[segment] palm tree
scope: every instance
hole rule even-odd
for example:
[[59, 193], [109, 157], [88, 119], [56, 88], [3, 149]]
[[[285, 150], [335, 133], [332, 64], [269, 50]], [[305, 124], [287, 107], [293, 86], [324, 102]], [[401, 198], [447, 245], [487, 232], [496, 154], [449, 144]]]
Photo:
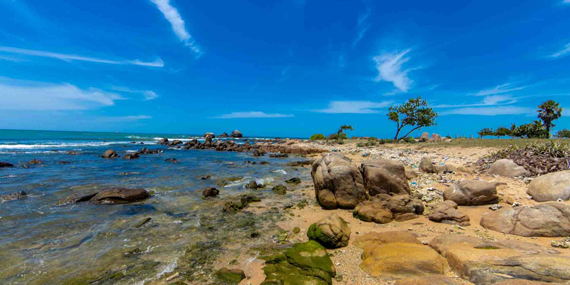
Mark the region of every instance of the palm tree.
[[539, 105], [537, 110], [538, 114], [538, 118], [542, 120], [548, 134], [548, 137], [550, 137], [550, 131], [551, 127], [556, 127], [552, 122], [557, 119], [561, 117], [563, 109], [558, 105], [561, 105], [553, 100], [548, 100]]

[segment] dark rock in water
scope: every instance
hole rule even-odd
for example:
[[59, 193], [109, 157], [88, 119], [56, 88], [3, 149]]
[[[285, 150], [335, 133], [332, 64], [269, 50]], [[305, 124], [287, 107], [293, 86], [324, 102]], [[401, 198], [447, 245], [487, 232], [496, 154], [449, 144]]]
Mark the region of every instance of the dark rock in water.
[[218, 187], [222, 187], [226, 186], [232, 182], [238, 181], [242, 179], [241, 177], [231, 177], [229, 178], [225, 178], [217, 179], [216, 181], [216, 185], [220, 186]]
[[291, 184], [299, 184], [301, 183], [301, 179], [297, 177], [295, 177], [290, 179], [289, 179], [285, 181], [286, 183]]
[[101, 157], [107, 159], [117, 158], [120, 156], [113, 150], [106, 150], [108, 151], [104, 151], [106, 152], [99, 157]]
[[179, 161], [175, 158], [167, 158], [169, 159], [165, 159], [165, 162], [175, 163], [179, 163]]
[[234, 130], [231, 134], [230, 137], [235, 138], [241, 138], [243, 137], [242, 133], [238, 130]]
[[58, 202], [57, 206], [62, 206], [70, 204], [78, 203], [82, 202], [86, 202], [90, 200], [98, 193], [91, 193], [93, 194], [81, 195], [74, 195], [64, 199]]
[[270, 157], [275, 158], [287, 158], [288, 156], [288, 154], [284, 153], [273, 153], [269, 155]]
[[122, 204], [136, 202], [141, 201], [150, 197], [150, 195], [146, 189], [140, 188], [133, 189], [127, 188], [116, 188], [112, 189], [104, 190], [95, 195], [90, 201], [97, 204]]
[[66, 154], [69, 155], [78, 155], [79, 153], [75, 151], [67, 151]]
[[217, 137], [221, 138], [227, 138], [230, 136], [225, 132], [224, 132]]
[[212, 139], [216, 137], [214, 133], [208, 132], [206, 133], [205, 133], [203, 137], [206, 138], [210, 138]]
[[267, 259], [265, 264], [264, 271], [266, 278], [264, 284], [285, 284], [289, 285], [298, 284], [310, 284], [321, 285], [332, 284], [332, 278], [337, 274], [332, 261], [325, 248], [317, 242], [312, 240], [307, 242], [296, 244], [291, 248], [282, 253]]
[[278, 185], [272, 188], [272, 189], [274, 193], [281, 195], [285, 195], [287, 191], [287, 187], [283, 185]]
[[6, 162], [0, 162], [0, 168], [10, 167], [14, 167], [14, 165], [10, 163]]
[[269, 165], [270, 163], [266, 161], [262, 161], [261, 160], [260, 165]]
[[125, 155], [124, 154], [123, 159], [127, 159], [129, 160], [133, 159], [137, 159], [139, 158], [139, 154], [137, 153], [129, 153]]
[[255, 202], [259, 202], [262, 200], [258, 197], [253, 195], [246, 194], [241, 196], [239, 201], [230, 201], [225, 203], [223, 210], [225, 212], [233, 213], [241, 210], [247, 207], [250, 203]]
[[215, 274], [217, 278], [221, 283], [217, 283], [215, 284], [235, 285], [239, 284], [244, 278], [245, 280], [245, 274], [243, 270], [222, 268], [222, 269], [218, 270]]
[[35, 159], [33, 159], [29, 162], [27, 163], [30, 165], [39, 165], [44, 163], [43, 161]]
[[220, 191], [217, 189], [212, 187], [208, 187], [208, 188], [203, 189], [202, 193], [203, 197], [214, 197], [218, 196], [218, 195]]
[[143, 148], [137, 152], [140, 154], [146, 155], [149, 154], [154, 154], [161, 153], [164, 151], [161, 149], [153, 149], [151, 150], [147, 148]]
[[245, 188], [250, 189], [256, 190], [257, 189], [265, 188], [265, 185], [261, 184], [259, 184], [254, 180], [250, 181], [245, 187]]
[[166, 145], [170, 142], [169, 141], [167, 138], [164, 138], [160, 139], [157, 143], [160, 145]]
[[209, 175], [204, 175], [206, 176], [203, 176], [199, 179], [204, 180], [208, 180], [213, 176]]
[[258, 156], [263, 156], [267, 153], [266, 152], [260, 151], [256, 149], [252, 151], [253, 155], [253, 156], [260, 157]]
[[0, 195], [0, 202], [4, 202], [18, 200], [23, 199], [27, 197], [27, 193], [23, 191], [17, 191], [19, 192], [4, 195]]
[[183, 142], [179, 140], [175, 140], [169, 143], [170, 146], [175, 146], [183, 144]]
[[296, 161], [287, 163], [287, 166], [297, 167], [306, 166], [312, 165], [314, 162], [314, 160], [305, 160], [303, 161]]
[[59, 161], [59, 164], [66, 165], [66, 164], [70, 164], [73, 162], [67, 161]]

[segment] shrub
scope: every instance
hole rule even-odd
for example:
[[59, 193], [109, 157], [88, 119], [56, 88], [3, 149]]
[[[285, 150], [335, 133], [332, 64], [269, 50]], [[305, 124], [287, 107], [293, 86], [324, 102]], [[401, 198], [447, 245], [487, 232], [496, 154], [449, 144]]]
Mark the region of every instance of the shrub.
[[309, 140], [311, 141], [320, 140], [324, 140], [327, 138], [322, 134], [315, 134], [311, 136]]
[[557, 132], [557, 137], [560, 138], [570, 138], [570, 130], [566, 129], [564, 129]]

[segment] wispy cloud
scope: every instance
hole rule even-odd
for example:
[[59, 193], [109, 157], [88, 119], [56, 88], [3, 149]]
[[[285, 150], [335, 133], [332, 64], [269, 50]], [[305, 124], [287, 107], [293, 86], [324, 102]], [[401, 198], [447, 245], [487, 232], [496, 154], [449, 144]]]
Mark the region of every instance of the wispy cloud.
[[[549, 57], [555, 59], [560, 58], [565, 56], [570, 55], [570, 43], [564, 46], [564, 48], [550, 55]], [[570, 3], [570, 0], [566, 0], [568, 1], [564, 3]]]
[[485, 97], [482, 102], [470, 104], [447, 104], [437, 105], [433, 108], [451, 108], [472, 107], [496, 106], [515, 104], [517, 101], [517, 99], [512, 97], [509, 95], [491, 95]]
[[326, 113], [335, 114], [341, 113], [360, 114], [365, 114], [380, 113], [381, 109], [388, 107], [393, 101], [376, 102], [366, 101], [330, 101], [328, 108], [319, 110], [314, 110], [314, 112]]
[[513, 83], [509, 82], [495, 87], [494, 88], [482, 90], [472, 95], [479, 96], [484, 96], [500, 94], [508, 93], [516, 91], [519, 91], [527, 88], [530, 86], [518, 86]]
[[135, 60], [116, 60], [96, 58], [76, 55], [58, 53], [46, 51], [24, 49], [4, 46], [0, 46], [0, 52], [23, 55], [40, 57], [53, 58], [66, 61], [80, 61], [98, 63], [104, 64], [121, 65], [134, 65], [152, 67], [163, 67], [164, 63], [160, 58], [152, 62], [144, 62], [137, 59]]
[[499, 107], [489, 107], [471, 108], [473, 107], [455, 109], [443, 112], [440, 112], [440, 115], [473, 115], [486, 116], [509, 115], [531, 115], [535, 114], [536, 110], [532, 108], [512, 106], [503, 106]]
[[73, 85], [65, 83], [61, 84], [53, 84], [37, 82], [6, 81], [2, 80], [0, 83], [0, 110], [81, 110], [114, 105], [115, 101], [124, 99], [118, 94], [107, 92], [95, 88], [81, 89]]
[[154, 91], [148, 90], [134, 90], [127, 87], [113, 86], [111, 89], [118, 92], [122, 92], [139, 94], [143, 96], [145, 101], [148, 101], [153, 100], [159, 97]]
[[293, 117], [293, 115], [289, 114], [270, 113], [266, 113], [258, 111], [253, 111], [251, 112], [234, 112], [214, 117], [212, 118], [224, 119], [245, 118], [280, 118]]
[[357, 35], [352, 44], [353, 49], [360, 41], [361, 41], [371, 26], [372, 25], [368, 23], [367, 19], [370, 17], [371, 11], [370, 6], [369, 8], [367, 4], [367, 8], [365, 12], [360, 15], [359, 16], [357, 22], [357, 31], [358, 29]]
[[407, 92], [413, 85], [414, 81], [408, 77], [408, 73], [413, 70], [420, 68], [418, 67], [403, 69], [403, 65], [411, 59], [408, 55], [411, 50], [408, 49], [400, 52], [390, 53], [385, 52], [380, 55], [373, 57], [373, 59], [376, 63], [376, 67], [378, 72], [378, 75], [375, 81], [382, 81], [391, 82], [398, 89], [403, 92]]
[[201, 49], [197, 44], [194, 39], [186, 29], [185, 23], [177, 9], [170, 4], [170, 0], [149, 0], [157, 6], [157, 7], [164, 16], [170, 23], [174, 32], [179, 39], [194, 52], [195, 52], [197, 57], [200, 57], [203, 53]]

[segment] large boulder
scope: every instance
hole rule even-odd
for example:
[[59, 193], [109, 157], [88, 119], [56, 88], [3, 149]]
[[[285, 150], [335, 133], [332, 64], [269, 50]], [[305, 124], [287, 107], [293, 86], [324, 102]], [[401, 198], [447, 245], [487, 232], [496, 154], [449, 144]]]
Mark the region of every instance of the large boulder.
[[524, 176], [524, 177], [532, 175], [531, 173], [523, 167], [516, 164], [513, 160], [507, 159], [500, 159], [491, 164], [488, 173], [492, 175], [497, 175], [505, 177], [511, 177], [511, 178]]
[[427, 132], [423, 132], [421, 135], [420, 140], [421, 142], [425, 142], [429, 141], [429, 133]]
[[387, 209], [387, 201], [377, 200], [375, 196], [372, 200], [360, 202], [355, 208], [353, 212], [354, 217], [366, 222], [374, 222], [380, 224], [384, 224], [389, 223], [393, 221], [394, 217], [391, 211]]
[[317, 242], [311, 240], [307, 242], [297, 244], [283, 253], [266, 259], [264, 270], [266, 277], [265, 281], [260, 284], [267, 285], [275, 284], [290, 285], [300, 285], [305, 284], [324, 285], [328, 285], [332, 284], [332, 278], [337, 274], [332, 261], [325, 248]]
[[215, 138], [215, 134], [211, 132], [206, 132], [208, 133], [205, 133], [203, 137], [206, 138], [213, 138], [211, 139]]
[[238, 130], [234, 130], [230, 135], [230, 137], [235, 138], [241, 138], [243, 137], [242, 133]]
[[364, 181], [365, 188], [367, 189], [370, 196], [374, 196], [380, 194], [388, 194], [392, 193], [399, 194], [409, 194], [410, 190], [404, 164], [402, 162], [385, 159], [376, 159], [378, 160], [363, 162], [360, 167], [360, 168]]
[[225, 132], [224, 132], [217, 137], [219, 138], [227, 138], [230, 136]]
[[530, 183], [527, 193], [535, 200], [540, 202], [551, 201], [556, 201], [560, 199], [565, 201], [570, 199], [570, 170], [565, 170], [567, 171], [563, 171], [546, 174], [536, 178]]
[[458, 224], [462, 226], [470, 226], [470, 218], [465, 214], [457, 210], [458, 206], [456, 203], [450, 200], [447, 200], [435, 206], [432, 211], [428, 216], [429, 220], [436, 222], [452, 224]]
[[330, 153], [324, 155], [313, 164], [311, 174], [314, 184], [317, 200], [322, 207], [326, 209], [333, 209], [338, 208], [353, 209], [361, 202], [368, 199], [368, 195], [365, 188], [362, 176], [358, 168], [352, 163], [350, 159], [339, 153]]
[[415, 218], [419, 215], [423, 214], [424, 210], [423, 204], [420, 199], [416, 199], [409, 195], [397, 195], [390, 198], [387, 202], [387, 208], [393, 213], [395, 221], [402, 221], [411, 219]]
[[570, 236], [570, 206], [565, 204], [552, 202], [530, 206], [526, 206], [518, 207], [506, 210], [501, 210], [484, 214], [481, 219], [481, 226], [488, 229], [504, 233], [529, 237], [561, 237]]
[[496, 184], [478, 180], [464, 180], [448, 187], [444, 192], [444, 199], [453, 201], [459, 205], [475, 205], [494, 204], [498, 202], [498, 198]]
[[322, 245], [327, 248], [338, 248], [347, 246], [349, 241], [350, 237], [351, 230], [347, 222], [342, 219], [335, 214], [333, 214], [328, 217], [317, 222], [311, 225], [308, 230], [307, 235], [309, 239], [314, 240], [318, 242]]
[[423, 157], [420, 162], [419, 168], [421, 172], [428, 173], [437, 173], [437, 171], [430, 157]]
[[439, 252], [442, 256], [446, 257], [452, 270], [461, 277], [475, 284], [493, 284], [502, 280], [515, 279], [525, 279], [550, 282], [562, 282], [570, 280], [570, 258], [550, 251], [537, 245], [513, 240], [496, 242], [483, 240], [478, 238], [458, 235], [443, 235], [433, 239], [429, 244], [433, 248]]
[[118, 158], [119, 156], [114, 150], [108, 149], [110, 150], [105, 151], [100, 157], [107, 159]]
[[144, 189], [140, 188], [133, 189], [127, 188], [114, 188], [101, 191], [89, 200], [97, 204], [123, 204], [141, 201], [151, 196], [148, 191]]
[[438, 142], [443, 141], [443, 138], [438, 134], [434, 133], [430, 136], [432, 137], [428, 140], [431, 142]]

